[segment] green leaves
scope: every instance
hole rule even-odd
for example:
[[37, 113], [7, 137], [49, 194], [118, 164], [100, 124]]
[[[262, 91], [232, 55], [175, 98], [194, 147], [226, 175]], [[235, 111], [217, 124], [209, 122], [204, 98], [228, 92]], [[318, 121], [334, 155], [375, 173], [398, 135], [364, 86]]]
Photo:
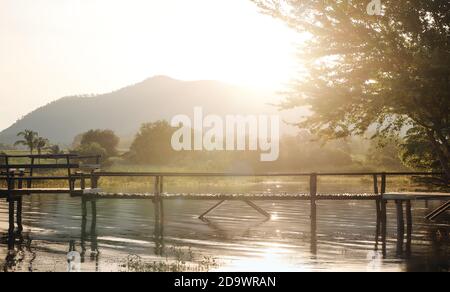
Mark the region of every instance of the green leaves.
[[20, 140], [16, 141], [14, 145], [16, 146], [20, 145], [25, 146], [29, 148], [31, 154], [33, 154], [34, 149], [37, 148], [39, 142], [43, 142], [38, 140], [42, 138], [39, 138], [38, 133], [28, 129], [17, 134], [18, 137], [23, 137], [23, 140]]

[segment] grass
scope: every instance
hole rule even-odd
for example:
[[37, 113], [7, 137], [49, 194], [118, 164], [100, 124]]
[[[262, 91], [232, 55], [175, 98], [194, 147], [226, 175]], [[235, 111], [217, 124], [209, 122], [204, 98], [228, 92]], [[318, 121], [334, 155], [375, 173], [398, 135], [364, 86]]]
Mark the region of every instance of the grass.
[[[298, 192], [309, 192], [309, 177], [166, 177], [164, 180], [165, 190], [168, 191], [180, 189], [198, 191], [201, 189], [217, 191], [238, 192], [244, 192], [263, 188], [266, 190], [280, 187], [280, 192], [284, 190], [294, 190]], [[328, 190], [336, 190], [336, 192], [373, 192], [373, 178], [368, 176], [352, 177], [339, 177], [318, 177], [319, 189]], [[154, 190], [154, 179], [150, 177], [144, 178], [138, 178], [102, 177], [99, 183], [100, 187], [108, 191], [150, 192]], [[104, 171], [123, 172], [167, 172], [172, 173], [195, 172], [217, 172], [210, 170], [208, 166], [203, 167], [199, 162], [193, 169], [185, 167], [167, 166], [134, 165], [125, 163], [121, 161], [117, 161], [116, 163], [105, 168]], [[419, 184], [409, 177], [388, 177], [388, 190], [396, 191], [431, 190], [431, 186], [424, 184]], [[37, 181], [32, 183], [34, 187], [49, 188], [60, 188], [67, 187], [67, 181]], [[47, 176], [63, 176], [67, 175], [67, 171], [63, 169], [59, 170], [36, 170], [34, 175]], [[25, 158], [17, 158], [9, 163], [30, 163], [29, 159]], [[11, 150], [13, 151], [6, 151], [6, 154], [28, 154], [28, 151]], [[40, 163], [55, 163], [54, 159], [46, 160], [42, 159]], [[0, 187], [5, 187], [5, 182], [0, 180]]]

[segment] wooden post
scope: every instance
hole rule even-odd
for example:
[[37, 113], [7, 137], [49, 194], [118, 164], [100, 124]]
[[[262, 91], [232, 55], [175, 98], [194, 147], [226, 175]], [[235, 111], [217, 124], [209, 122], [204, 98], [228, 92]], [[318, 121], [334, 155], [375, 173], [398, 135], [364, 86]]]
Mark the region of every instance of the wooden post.
[[160, 178], [161, 177], [157, 176], [155, 178], [155, 188], [154, 201], [155, 219], [155, 224], [157, 224], [159, 230], [160, 214], [160, 206], [159, 202], [160, 196]]
[[376, 241], [375, 239], [376, 245], [376, 249], [378, 249], [379, 240], [381, 231], [382, 221], [382, 210], [381, 203], [382, 205], [382, 200], [378, 199], [376, 201]]
[[[32, 156], [31, 161], [30, 174], [30, 178], [33, 177], [34, 171], [35, 158], [33, 157]], [[30, 189], [32, 188], [32, 180], [30, 179], [28, 180], [27, 181], [27, 188]]]
[[[376, 238], [375, 240], [376, 244], [375, 249], [378, 249], [379, 238], [381, 229], [381, 200], [378, 198], [375, 203], [376, 203]], [[378, 179], [378, 175], [376, 174], [373, 175], [374, 190], [374, 194], [379, 195]]]
[[376, 174], [373, 175], [374, 189], [374, 194], [377, 194], [378, 196], [379, 192], [378, 179], [378, 175]]
[[87, 199], [83, 196], [81, 200], [81, 216], [85, 221], [87, 218]]
[[317, 252], [317, 207], [316, 203], [317, 193], [318, 188], [317, 187], [317, 173], [316, 175], [315, 173], [310, 175], [310, 190], [311, 218], [311, 252], [314, 254], [318, 253]]
[[407, 229], [407, 235], [406, 250], [408, 257], [411, 253], [412, 238], [413, 226], [412, 209], [412, 205], [411, 200], [407, 200], [406, 203], [406, 209]]
[[399, 254], [403, 253], [404, 235], [404, 230], [405, 232], [404, 225], [403, 206], [403, 201], [401, 200], [396, 200], [397, 214], [397, 251]]
[[387, 215], [387, 207], [388, 201], [383, 198], [384, 194], [386, 194], [387, 186], [387, 176], [385, 172], [384, 171], [381, 175], [381, 222], [382, 244], [383, 256], [385, 257], [387, 253], [386, 254], [387, 242], [387, 226], [388, 222]]
[[80, 173], [77, 173], [77, 175], [80, 175], [80, 186], [81, 190], [85, 190], [86, 188], [86, 180], [84, 174], [82, 172], [78, 172]]
[[14, 198], [12, 192], [13, 191], [15, 187], [14, 172], [12, 172], [8, 170], [7, 173], [7, 178], [8, 194], [9, 214], [9, 227], [8, 232], [9, 230], [9, 236], [12, 236], [14, 232], [15, 226], [14, 214], [15, 212], [15, 203]]
[[86, 251], [87, 229], [86, 231], [87, 225], [87, 199], [83, 196], [82, 195], [81, 204], [81, 211], [82, 215], [81, 226], [81, 254], [80, 252], [81, 257], [81, 261], [84, 262], [84, 258]]
[[386, 194], [387, 186], [387, 175], [386, 173], [382, 173], [381, 191], [382, 196], [383, 195]]
[[[97, 229], [97, 200], [92, 198], [91, 203], [92, 212], [91, 233], [91, 251], [93, 252], [97, 252], [96, 257], [96, 264], [98, 264], [98, 255], [99, 257], [98, 250]], [[91, 174], [91, 189], [95, 189], [98, 188], [98, 184], [99, 178], [96, 174], [95, 176], [95, 170], [92, 170], [90, 176]], [[99, 156], [97, 156], [96, 159], [96, 163], [99, 164], [100, 160]]]
[[94, 189], [98, 188], [99, 177], [96, 175], [95, 174], [93, 171], [91, 174], [91, 188]]
[[8, 198], [9, 208], [9, 227], [8, 231], [11, 236], [14, 232], [15, 228], [15, 220], [14, 216], [15, 212], [15, 202], [11, 197], [9, 200]]
[[154, 230], [155, 250], [155, 254], [160, 255], [161, 255], [162, 251], [162, 247], [161, 240], [162, 236], [161, 223], [161, 213], [160, 215], [161, 207], [160, 201], [161, 187], [161, 179], [160, 175], [155, 177], [154, 186], [154, 194], [155, 196], [153, 200], [154, 208], [154, 217], [155, 217], [154, 221], [155, 225]]
[[382, 199], [381, 202], [381, 228], [382, 246], [383, 256], [386, 256], [387, 238], [387, 200]]
[[97, 220], [97, 201], [94, 199], [92, 199], [91, 202], [91, 218], [92, 216], [91, 223], [91, 237], [92, 237], [96, 234]]
[[69, 184], [69, 188], [71, 192], [72, 193], [75, 189], [75, 181], [72, 176], [71, 168], [70, 167], [70, 157], [68, 154], [66, 157], [67, 168], [68, 180]]
[[[23, 230], [22, 218], [23, 206], [23, 199], [22, 195], [20, 195], [17, 200], [17, 219], [18, 231], [20, 234]], [[24, 171], [21, 171], [19, 172], [18, 189], [23, 189], [23, 183]]]
[[161, 176], [159, 180], [159, 193], [158, 191], [159, 196], [160, 212], [160, 218], [161, 230], [162, 230], [164, 222], [164, 204], [163, 200], [162, 195], [164, 191], [164, 177]]

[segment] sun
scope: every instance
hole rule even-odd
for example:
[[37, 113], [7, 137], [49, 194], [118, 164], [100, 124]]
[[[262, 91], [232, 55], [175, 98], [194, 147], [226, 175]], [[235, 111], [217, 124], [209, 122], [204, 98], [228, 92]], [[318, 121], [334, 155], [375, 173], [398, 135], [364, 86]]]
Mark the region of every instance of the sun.
[[[149, 2], [140, 10], [167, 15], [168, 18], [144, 19], [136, 25], [136, 14], [130, 14], [123, 25], [131, 27], [121, 29], [128, 32], [122, 42], [118, 43], [122, 55], [126, 53], [126, 58], [134, 65], [133, 69], [136, 74], [147, 75], [150, 67], [153, 74], [166, 75], [185, 80], [216, 80], [254, 87], [279, 89], [294, 77], [298, 66], [296, 56], [296, 43], [298, 35], [282, 23], [268, 16], [259, 13], [255, 5], [249, 1], [196, 0], [192, 2], [171, 0], [172, 5], [161, 4], [156, 8]], [[192, 9], [193, 5], [200, 9]]]

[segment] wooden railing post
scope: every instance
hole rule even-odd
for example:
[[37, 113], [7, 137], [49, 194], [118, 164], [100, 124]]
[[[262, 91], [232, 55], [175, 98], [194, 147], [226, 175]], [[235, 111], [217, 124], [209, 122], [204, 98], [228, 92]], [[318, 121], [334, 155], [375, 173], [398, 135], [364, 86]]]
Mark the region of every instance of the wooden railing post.
[[382, 232], [383, 255], [386, 256], [387, 238], [387, 201], [383, 197], [386, 192], [387, 178], [387, 177], [386, 173], [382, 173], [381, 188], [381, 197], [382, 195], [381, 202], [381, 219], [382, 229], [381, 234]]
[[79, 173], [75, 174], [80, 176], [80, 186], [81, 190], [85, 190], [86, 188], [86, 179], [83, 173], [81, 172], [77, 172]]
[[164, 178], [162, 175], [160, 178], [159, 184], [160, 182], [159, 189], [159, 195], [160, 213], [160, 218], [161, 228], [162, 228], [164, 221], [164, 204], [163, 200], [162, 195], [164, 191]]
[[384, 173], [382, 173], [381, 190], [381, 194], [383, 195], [386, 194], [387, 186], [387, 175], [384, 171]]
[[160, 185], [160, 176], [155, 176], [155, 180], [154, 185], [155, 183], [154, 190], [154, 199], [155, 217], [155, 221], [158, 225], [159, 227], [160, 215], [160, 203], [159, 205], [160, 193], [161, 190]]
[[71, 191], [71, 194], [75, 189], [75, 180], [72, 176], [72, 174], [70, 164], [70, 155], [68, 155], [66, 156], [67, 170], [69, 186], [69, 190]]
[[96, 234], [97, 226], [97, 202], [95, 199], [91, 199], [91, 236], [93, 236]]
[[378, 196], [379, 192], [378, 179], [378, 175], [376, 174], [373, 175], [374, 189], [374, 194], [377, 194]]
[[405, 228], [404, 223], [403, 204], [403, 200], [396, 200], [395, 203], [396, 203], [397, 215], [397, 251], [400, 256], [403, 253], [404, 235]]
[[91, 175], [91, 188], [94, 189], [98, 188], [99, 176], [94, 173], [96, 172], [92, 172]]
[[87, 225], [87, 212], [88, 214], [87, 207], [87, 200], [85, 196], [82, 196], [81, 199], [81, 211], [82, 215], [81, 226], [81, 244], [82, 250], [81, 255], [83, 259], [86, 251], [85, 242], [87, 239], [87, 229], [86, 231]]
[[[23, 196], [21, 195], [19, 195], [17, 199], [17, 215], [16, 213], [17, 219], [18, 231], [21, 232], [23, 231], [22, 217], [23, 207]], [[18, 189], [23, 189], [23, 182], [24, 172], [25, 171], [21, 170], [19, 172]]]
[[411, 252], [412, 237], [413, 227], [412, 208], [412, 205], [411, 200], [407, 200], [406, 203], [406, 210], [407, 230], [407, 234], [406, 251], [408, 255], [409, 256]]
[[[30, 178], [33, 177], [34, 172], [34, 168], [33, 167], [35, 163], [35, 159], [33, 156], [31, 159], [30, 176]], [[30, 189], [32, 188], [32, 180], [30, 179], [28, 180], [27, 181], [27, 188]]]
[[310, 175], [310, 190], [311, 218], [311, 251], [314, 255], [317, 251], [317, 208], [316, 203], [318, 186], [317, 188], [317, 175], [318, 174], [314, 173]]
[[9, 241], [10, 244], [9, 249], [14, 248], [14, 240], [15, 220], [15, 204], [14, 197], [12, 191], [14, 190], [15, 186], [15, 182], [14, 177], [15, 173], [9, 169], [7, 171], [7, 180], [8, 194], [9, 216], [9, 227], [8, 231]]
[[[381, 217], [382, 216], [381, 199], [378, 197], [375, 202], [376, 206], [376, 248], [378, 248], [379, 236], [380, 236], [382, 220]], [[379, 192], [378, 178], [378, 174], [374, 174], [373, 176], [373, 180], [374, 194], [376, 195], [380, 195]]]

